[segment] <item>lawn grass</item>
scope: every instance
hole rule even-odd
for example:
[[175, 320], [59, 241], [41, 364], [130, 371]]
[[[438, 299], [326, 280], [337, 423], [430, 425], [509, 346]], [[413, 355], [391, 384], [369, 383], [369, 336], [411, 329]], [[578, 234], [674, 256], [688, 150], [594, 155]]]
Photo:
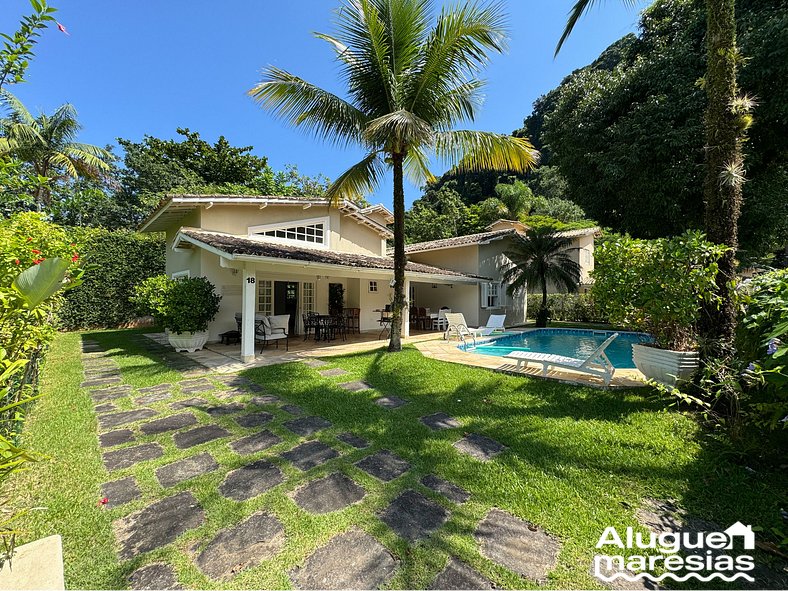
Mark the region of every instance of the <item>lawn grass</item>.
[[[738, 520], [768, 529], [778, 524], [780, 503], [788, 484], [787, 477], [753, 473], [726, 461], [726, 449], [703, 433], [692, 419], [667, 408], [645, 390], [605, 391], [519, 377], [428, 359], [411, 347], [395, 356], [378, 351], [327, 359], [329, 366], [347, 369], [348, 375], [326, 379], [301, 362], [248, 370], [243, 374], [284, 400], [334, 423], [316, 436], [343, 454], [304, 474], [277, 456], [300, 440], [280, 424], [293, 417], [275, 405], [263, 408], [277, 417], [268, 428], [284, 439], [279, 445], [243, 459], [231, 451], [225, 438], [183, 451], [174, 447], [171, 434], [138, 437], [138, 443], [157, 440], [165, 449], [164, 457], [108, 474], [101, 462], [92, 403], [87, 390], [81, 390], [80, 335], [71, 333], [57, 337], [44, 372], [44, 397], [29, 414], [24, 441], [48, 458], [16, 480], [16, 493], [25, 505], [46, 507], [26, 517], [27, 540], [59, 532], [64, 537], [67, 588], [119, 588], [133, 569], [156, 560], [172, 564], [185, 588], [290, 588], [287, 573], [336, 534], [354, 526], [369, 532], [401, 561], [390, 588], [426, 588], [451, 554], [465, 561], [503, 588], [535, 588], [539, 587], [481, 556], [473, 536], [475, 526], [495, 506], [534, 523], [561, 539], [559, 562], [545, 586], [552, 588], [600, 588], [588, 574], [597, 539], [607, 525], [639, 527], [633, 513], [645, 497], [677, 499], [692, 515], [726, 526]], [[278, 556], [223, 583], [206, 578], [193, 564], [193, 551], [204, 547], [217, 532], [262, 509], [275, 513], [285, 527], [287, 542]], [[156, 500], [189, 489], [206, 511], [206, 523], [167, 546], [123, 563], [117, 562], [110, 522]], [[432, 537], [410, 546], [378, 519], [377, 514], [405, 489], [415, 489], [452, 511], [449, 521]], [[368, 491], [363, 501], [340, 512], [314, 517], [297, 508], [289, 496], [299, 485], [335, 471], [343, 471]], [[135, 331], [92, 332], [89, 337], [102, 343], [122, 368], [124, 381], [138, 387], [181, 380], [180, 374], [166, 369], [128, 337]], [[285, 472], [286, 482], [264, 494], [241, 504], [224, 498], [216, 491], [228, 471], [261, 457], [269, 458]], [[152, 473], [157, 467], [209, 450], [222, 469], [163, 491]], [[413, 465], [409, 472], [390, 483], [381, 483], [352, 464], [377, 449], [390, 449]], [[137, 479], [144, 498], [108, 511], [96, 506], [101, 483], [130, 475]], [[481, 433], [505, 444], [508, 450], [485, 464], [457, 452], [452, 444], [466, 432]], [[422, 486], [418, 480], [429, 472], [448, 479], [473, 494], [467, 503], [457, 506]], [[432, 433], [417, 418], [438, 411], [444, 411], [459, 420], [463, 428]], [[219, 423], [237, 437], [254, 432], [238, 426], [230, 416], [215, 418], [195, 410], [198, 421]], [[373, 443], [369, 449], [357, 450], [336, 440], [336, 435], [349, 430]], [[395, 410], [383, 409], [372, 402], [380, 394], [405, 398], [409, 404]], [[338, 383], [357, 379], [366, 380], [374, 389], [352, 393], [339, 388]], [[227, 402], [217, 396], [225, 387], [217, 383], [216, 392], [196, 394], [213, 402]], [[167, 402], [151, 403], [150, 408], [171, 412]], [[131, 398], [117, 403], [122, 408], [132, 408]], [[250, 401], [251, 394], [233, 400]]]

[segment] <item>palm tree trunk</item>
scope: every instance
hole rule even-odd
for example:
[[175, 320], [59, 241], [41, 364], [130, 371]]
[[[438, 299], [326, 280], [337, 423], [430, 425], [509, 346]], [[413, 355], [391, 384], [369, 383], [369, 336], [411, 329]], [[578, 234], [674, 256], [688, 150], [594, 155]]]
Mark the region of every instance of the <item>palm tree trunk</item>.
[[705, 82], [708, 100], [705, 117], [706, 139], [706, 152], [705, 157], [706, 175], [704, 188], [705, 208], [705, 227], [708, 239], [712, 242], [729, 246], [731, 250], [720, 262], [716, 281], [718, 293], [722, 300], [720, 305], [706, 305], [702, 317], [700, 330], [708, 345], [713, 342], [728, 343], [733, 339], [736, 322], [736, 312], [730, 285], [735, 277], [735, 250], [738, 246], [738, 221], [741, 209], [743, 176], [742, 127], [739, 123], [740, 114], [733, 112], [732, 103], [738, 96], [735, 0], [706, 0], [707, 16], [707, 70]]
[[547, 280], [545, 277], [541, 277], [542, 291], [542, 302], [540, 310], [537, 316], [537, 327], [547, 327], [547, 303], [548, 299]]
[[393, 199], [394, 217], [394, 294], [392, 308], [392, 317], [390, 337], [388, 352], [394, 352], [401, 351], [401, 334], [403, 313], [405, 302], [404, 288], [406, 259], [404, 246], [405, 232], [404, 222], [405, 214], [403, 175], [403, 163], [404, 155], [400, 153], [394, 153], [392, 157], [394, 185], [394, 195]]

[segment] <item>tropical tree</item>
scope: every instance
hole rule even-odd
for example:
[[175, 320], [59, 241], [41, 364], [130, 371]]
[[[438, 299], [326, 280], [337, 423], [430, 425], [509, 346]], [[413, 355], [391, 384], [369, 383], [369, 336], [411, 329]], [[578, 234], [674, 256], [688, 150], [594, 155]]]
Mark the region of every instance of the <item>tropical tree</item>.
[[0, 91], [0, 99], [9, 111], [8, 116], [0, 121], [0, 156], [8, 154], [25, 163], [29, 164], [40, 181], [36, 189], [35, 198], [38, 205], [48, 207], [51, 203], [51, 185], [55, 182], [69, 178], [97, 177], [101, 172], [108, 171], [114, 156], [106, 149], [75, 141], [82, 127], [78, 122], [76, 109], [70, 104], [61, 105], [52, 115], [41, 114], [35, 118], [18, 99], [6, 91]]
[[457, 172], [491, 170], [522, 173], [534, 167], [539, 155], [527, 139], [473, 130], [455, 130], [459, 123], [473, 120], [481, 101], [480, 92], [484, 84], [477, 76], [489, 60], [488, 54], [505, 49], [504, 15], [500, 5], [474, 2], [443, 8], [435, 19], [435, 0], [345, 0], [336, 14], [336, 35], [316, 34], [334, 49], [347, 89], [347, 98], [342, 98], [281, 69], [269, 65], [261, 81], [248, 92], [264, 108], [327, 141], [341, 145], [358, 144], [367, 152], [364, 158], [339, 176], [328, 188], [326, 196], [334, 202], [370, 193], [378, 185], [389, 166], [394, 172], [394, 290], [392, 324], [389, 351], [401, 350], [400, 334], [405, 297], [405, 236], [404, 175], [419, 186], [436, 180], [427, 167], [430, 152], [456, 168]]
[[512, 248], [504, 253], [511, 262], [504, 268], [503, 281], [509, 284], [507, 292], [510, 297], [518, 292], [533, 288], [542, 288], [542, 303], [537, 315], [536, 326], [545, 327], [549, 316], [547, 305], [549, 284], [571, 293], [577, 291], [580, 278], [580, 265], [570, 257], [572, 239], [548, 229], [531, 230], [518, 240]]
[[[745, 132], [752, 122], [751, 111], [754, 105], [751, 99], [740, 96], [737, 81], [737, 69], [742, 60], [736, 40], [735, 0], [705, 0], [706, 16], [706, 72], [703, 82], [708, 100], [705, 113], [705, 146], [704, 217], [706, 234], [710, 241], [730, 247], [719, 263], [717, 281], [720, 303], [706, 305], [701, 324], [707, 341], [719, 343], [708, 350], [711, 355], [723, 353], [733, 340], [736, 323], [736, 310], [732, 286], [735, 280], [735, 250], [738, 246], [738, 223], [742, 202], [742, 186], [745, 180], [744, 159], [742, 148]], [[583, 14], [595, 4], [597, 0], [577, 0], [570, 12], [566, 26], [556, 48], [556, 56]], [[624, 0], [629, 4], [634, 4], [633, 0]]]

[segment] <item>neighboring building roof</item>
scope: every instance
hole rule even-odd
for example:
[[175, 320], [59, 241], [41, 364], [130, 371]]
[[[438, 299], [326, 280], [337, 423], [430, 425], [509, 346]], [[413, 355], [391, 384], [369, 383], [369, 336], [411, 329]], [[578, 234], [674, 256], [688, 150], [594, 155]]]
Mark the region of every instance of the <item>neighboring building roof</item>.
[[359, 210], [365, 215], [378, 214], [386, 220], [386, 223], [390, 224], [394, 222], [394, 216], [392, 212], [382, 204], [376, 204]]
[[[330, 265], [349, 268], [392, 271], [395, 263], [391, 257], [380, 257], [276, 244], [259, 239], [248, 237], [184, 227], [180, 229], [173, 246], [178, 248], [185, 242], [207, 249], [227, 258], [235, 259], [248, 257], [266, 259], [286, 259], [321, 265]], [[413, 274], [438, 277], [449, 280], [472, 281], [490, 281], [490, 278], [466, 274], [419, 263], [407, 262], [406, 272]]]
[[405, 250], [406, 254], [421, 252], [426, 251], [453, 248], [483, 244], [491, 241], [498, 240], [511, 236], [519, 235], [515, 229], [505, 229], [473, 234], [406, 245]]
[[[258, 205], [261, 209], [271, 205], [284, 205], [289, 206], [300, 205], [306, 209], [315, 206], [331, 206], [329, 200], [322, 198], [276, 196], [222, 195], [206, 195], [185, 194], [181, 195], [167, 195], [156, 208], [140, 225], [139, 230], [143, 232], [162, 231], [182, 220], [187, 214], [200, 207], [210, 208], [214, 205], [222, 204], [243, 205]], [[359, 223], [369, 227], [385, 238], [392, 238], [393, 234], [386, 226], [368, 217], [364, 212], [375, 207], [362, 209], [350, 201], [344, 200], [337, 204], [337, 209], [346, 216], [352, 218]], [[382, 210], [389, 211], [381, 205]], [[375, 212], [381, 211], [375, 208]]]
[[530, 228], [522, 222], [516, 220], [498, 219], [490, 224], [484, 229], [487, 231], [493, 231], [505, 229], [516, 229], [521, 232], [525, 232]]

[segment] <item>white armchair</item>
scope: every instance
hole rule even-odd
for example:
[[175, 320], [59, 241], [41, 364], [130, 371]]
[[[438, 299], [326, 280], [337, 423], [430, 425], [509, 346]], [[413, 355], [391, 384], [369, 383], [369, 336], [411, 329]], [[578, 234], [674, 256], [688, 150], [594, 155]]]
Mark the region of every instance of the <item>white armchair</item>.
[[286, 346], [286, 350], [289, 351], [289, 323], [290, 315], [275, 315], [273, 316], [265, 316], [255, 329], [255, 340], [262, 343], [261, 348], [261, 352], [269, 342], [275, 341], [278, 349], [279, 340], [285, 340]]

